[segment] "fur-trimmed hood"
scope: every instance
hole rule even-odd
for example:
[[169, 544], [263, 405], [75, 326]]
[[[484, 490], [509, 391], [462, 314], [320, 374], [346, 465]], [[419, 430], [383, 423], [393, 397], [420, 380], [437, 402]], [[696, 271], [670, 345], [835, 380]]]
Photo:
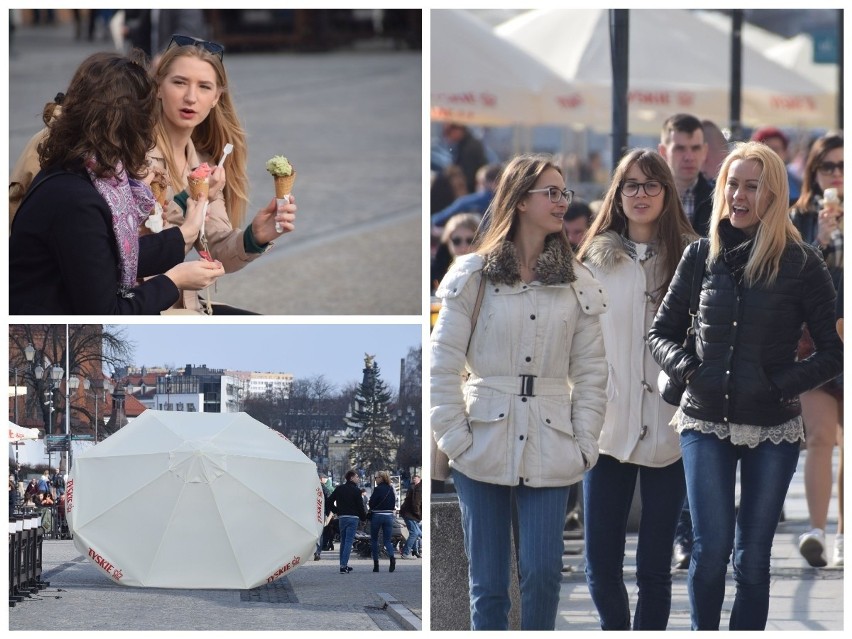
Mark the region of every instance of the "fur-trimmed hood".
[[[572, 283], [577, 279], [574, 270], [574, 254], [557, 237], [551, 236], [546, 239], [544, 250], [537, 260], [536, 267], [537, 280], [546, 285], [563, 284]], [[521, 280], [519, 259], [514, 244], [510, 241], [504, 241], [500, 246], [486, 256], [482, 272], [492, 282], [510, 285], [518, 284]]]
[[[622, 238], [616, 231], [607, 231], [592, 238], [583, 260], [593, 267], [604, 272], [611, 272], [616, 268], [618, 261], [632, 259], [625, 246]], [[681, 253], [695, 238], [683, 234], [681, 238]]]

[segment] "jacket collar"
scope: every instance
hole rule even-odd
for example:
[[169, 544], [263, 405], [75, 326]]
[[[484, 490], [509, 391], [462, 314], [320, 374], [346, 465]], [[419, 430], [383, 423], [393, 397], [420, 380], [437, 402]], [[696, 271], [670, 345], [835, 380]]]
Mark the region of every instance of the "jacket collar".
[[[574, 255], [554, 234], [545, 239], [545, 246], [544, 250], [537, 260], [536, 269], [537, 280], [543, 284], [550, 285], [575, 282], [576, 278], [573, 267]], [[520, 264], [514, 244], [507, 240], [486, 256], [483, 268], [483, 275], [493, 282], [509, 285], [516, 285], [521, 281], [520, 270]]]

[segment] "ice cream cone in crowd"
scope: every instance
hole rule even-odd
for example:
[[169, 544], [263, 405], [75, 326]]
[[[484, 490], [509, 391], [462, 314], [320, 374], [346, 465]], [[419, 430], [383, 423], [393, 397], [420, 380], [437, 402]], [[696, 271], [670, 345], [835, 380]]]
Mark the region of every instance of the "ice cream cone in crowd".
[[154, 176], [150, 185], [154, 198], [161, 206], [165, 207], [167, 198], [166, 195], [167, 190], [170, 183], [169, 179], [161, 169], [153, 168]]
[[207, 163], [203, 163], [191, 172], [188, 177], [188, 185], [189, 195], [195, 200], [199, 200], [202, 196], [207, 198], [209, 194], [209, 176], [212, 171]]
[[294, 170], [291, 175], [283, 176], [273, 176], [274, 179], [275, 193], [276, 198], [280, 199], [290, 195], [296, 178], [296, 173]]

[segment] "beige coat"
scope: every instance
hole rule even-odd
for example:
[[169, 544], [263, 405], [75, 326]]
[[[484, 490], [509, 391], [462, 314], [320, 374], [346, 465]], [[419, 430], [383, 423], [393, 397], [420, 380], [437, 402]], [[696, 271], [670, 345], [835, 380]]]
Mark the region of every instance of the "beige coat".
[[[223, 193], [220, 191], [210, 202], [205, 227], [205, 231], [211, 256], [221, 262], [227, 274], [239, 270], [262, 254], [250, 254], [245, 252], [243, 240], [243, 230], [232, 226], [228, 217]], [[168, 201], [164, 214], [164, 228], [182, 225], [184, 218], [183, 210], [173, 201], [175, 190], [170, 187], [167, 192]], [[207, 162], [213, 165], [217, 160], [213, 158], [202, 157], [197, 154], [194, 146], [190, 140], [186, 150], [188, 162], [184, 178], [197, 166], [203, 162]], [[182, 296], [174, 308], [181, 308], [201, 312], [202, 306], [198, 298], [198, 293], [191, 291], [182, 291]], [[149, 159], [153, 160], [153, 165], [165, 170], [165, 162], [163, 153], [158, 146], [149, 152]], [[200, 240], [196, 240], [193, 244], [187, 244], [186, 249], [187, 254], [192, 248], [203, 250]], [[147, 228], [141, 227], [140, 234], [150, 232]], [[212, 291], [208, 290], [205, 294], [208, 298]]]
[[[598, 315], [606, 311], [606, 295], [585, 267], [573, 261], [575, 281], [551, 284], [497, 283], [488, 277], [483, 302], [469, 350], [471, 316], [485, 260], [476, 254], [458, 258], [436, 291], [443, 304], [431, 338], [431, 428], [439, 449], [447, 454], [451, 466], [474, 480], [501, 485], [517, 485], [521, 479], [531, 487], [565, 486], [579, 481], [585, 471], [596, 463], [605, 401], [606, 365]], [[533, 396], [521, 396], [521, 375], [535, 375]], [[471, 377], [462, 385], [460, 375], [467, 369]]]

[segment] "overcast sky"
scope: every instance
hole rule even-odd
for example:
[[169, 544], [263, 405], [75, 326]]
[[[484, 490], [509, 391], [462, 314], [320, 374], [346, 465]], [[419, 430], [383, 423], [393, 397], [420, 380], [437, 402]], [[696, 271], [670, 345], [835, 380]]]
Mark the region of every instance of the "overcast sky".
[[181, 369], [187, 364], [234, 370], [291, 373], [299, 379], [321, 374], [338, 387], [361, 380], [365, 352], [375, 356], [384, 380], [393, 390], [398, 388], [400, 360], [406, 356], [410, 348], [421, 344], [421, 325], [256, 325], [171, 325], [155, 324], [151, 325], [122, 325], [118, 327], [134, 346], [133, 360], [136, 366], [170, 366]]

